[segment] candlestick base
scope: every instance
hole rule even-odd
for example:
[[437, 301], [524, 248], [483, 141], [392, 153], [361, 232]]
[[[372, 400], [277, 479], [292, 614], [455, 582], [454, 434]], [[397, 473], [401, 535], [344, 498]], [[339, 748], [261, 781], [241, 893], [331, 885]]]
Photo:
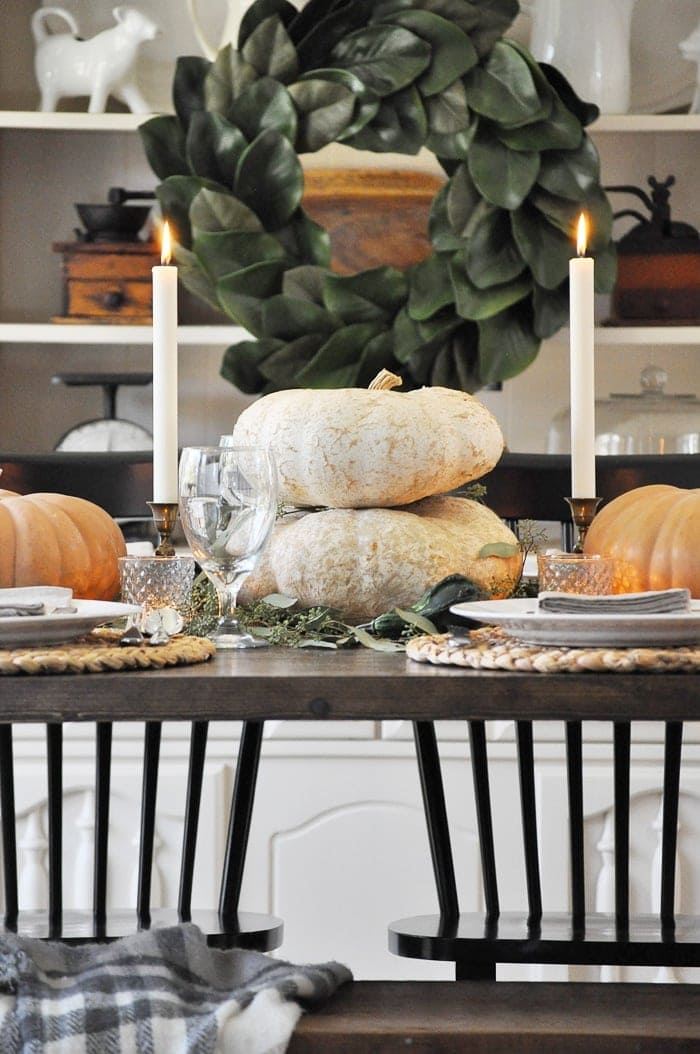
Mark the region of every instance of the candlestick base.
[[175, 556], [175, 550], [170, 539], [178, 518], [178, 503], [147, 502], [151, 510], [154, 525], [159, 535], [159, 543], [155, 550], [155, 556]]
[[598, 507], [603, 499], [599, 497], [591, 498], [574, 498], [568, 497], [564, 499], [571, 509], [572, 517], [577, 533], [573, 549], [573, 553], [582, 553], [587, 532], [596, 514]]

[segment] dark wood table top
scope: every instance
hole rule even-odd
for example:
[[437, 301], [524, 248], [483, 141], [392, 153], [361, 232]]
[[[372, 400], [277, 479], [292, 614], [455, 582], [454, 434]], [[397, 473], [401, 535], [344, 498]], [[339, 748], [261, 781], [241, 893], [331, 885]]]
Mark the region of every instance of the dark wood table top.
[[379, 653], [362, 648], [343, 650], [270, 648], [218, 654], [208, 663], [157, 670], [86, 674], [0, 676], [0, 712], [3, 720], [16, 722], [104, 720], [275, 719], [338, 720], [425, 719], [511, 719], [692, 720], [700, 717], [700, 676], [686, 673], [560, 673], [552, 674], [471, 670], [418, 663], [399, 653]]

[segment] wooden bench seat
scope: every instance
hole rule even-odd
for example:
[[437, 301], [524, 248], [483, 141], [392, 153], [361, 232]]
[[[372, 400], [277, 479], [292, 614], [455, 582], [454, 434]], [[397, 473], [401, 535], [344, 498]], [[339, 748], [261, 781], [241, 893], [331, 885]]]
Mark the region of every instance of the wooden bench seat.
[[288, 1054], [455, 1054], [630, 1054], [664, 1054], [700, 1051], [700, 988], [692, 985], [463, 981], [358, 981], [343, 987], [328, 1003], [301, 1018], [288, 1049]]

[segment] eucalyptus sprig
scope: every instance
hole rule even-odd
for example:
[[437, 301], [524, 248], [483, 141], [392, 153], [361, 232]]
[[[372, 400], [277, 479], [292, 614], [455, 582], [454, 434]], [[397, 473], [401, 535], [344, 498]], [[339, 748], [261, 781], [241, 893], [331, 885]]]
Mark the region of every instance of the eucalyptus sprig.
[[[542, 340], [556, 333], [568, 317], [568, 267], [575, 221], [582, 208], [590, 214], [597, 291], [611, 291], [615, 277], [611, 208], [600, 184], [598, 153], [584, 130], [599, 111], [578, 98], [562, 74], [504, 35], [519, 11], [517, 0], [308, 0], [301, 12], [287, 0], [255, 0], [243, 16], [236, 47], [226, 46], [212, 63], [197, 57], [178, 58], [173, 86], [174, 115], [158, 116], [139, 126], [147, 157], [159, 180], [158, 199], [176, 234], [175, 257], [184, 285], [253, 335], [226, 350], [220, 373], [245, 393], [264, 393], [282, 388], [366, 386], [382, 367], [401, 376], [406, 389], [429, 384], [472, 391], [519, 374], [535, 359]], [[329, 236], [303, 209], [304, 176], [300, 156], [336, 142], [365, 151], [415, 154], [422, 148], [434, 153], [446, 180], [433, 201], [429, 224], [432, 255], [404, 273], [388, 266], [347, 276], [331, 273]]]

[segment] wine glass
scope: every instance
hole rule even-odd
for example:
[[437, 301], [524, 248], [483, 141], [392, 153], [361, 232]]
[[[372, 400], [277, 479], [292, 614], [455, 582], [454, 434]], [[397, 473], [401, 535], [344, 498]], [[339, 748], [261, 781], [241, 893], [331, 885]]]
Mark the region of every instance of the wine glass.
[[219, 620], [209, 636], [221, 650], [257, 647], [268, 643], [242, 630], [235, 613], [239, 590], [246, 577], [255, 567], [272, 531], [277, 512], [277, 475], [272, 454], [263, 447], [205, 447], [185, 447], [182, 452], [179, 471], [180, 486], [179, 511], [184, 532], [194, 555], [216, 590], [219, 603]]

